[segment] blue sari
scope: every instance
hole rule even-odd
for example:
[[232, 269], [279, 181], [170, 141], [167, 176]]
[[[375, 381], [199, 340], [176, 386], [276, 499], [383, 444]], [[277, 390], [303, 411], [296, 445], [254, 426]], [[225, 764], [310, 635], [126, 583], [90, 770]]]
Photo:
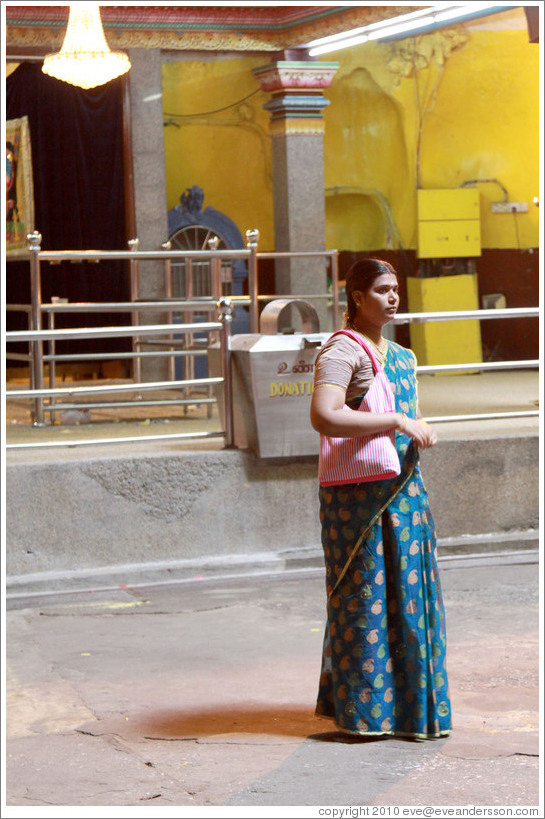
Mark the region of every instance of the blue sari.
[[[340, 731], [362, 735], [393, 735], [418, 738], [442, 737], [451, 731], [451, 714], [445, 658], [446, 650], [445, 614], [437, 564], [435, 528], [420, 470], [417, 447], [408, 436], [397, 434], [395, 438], [401, 465], [401, 475], [389, 480], [320, 487], [320, 514], [326, 571], [327, 615], [316, 715], [332, 718]], [[395, 389], [396, 410], [416, 419], [417, 406], [416, 363], [413, 353], [390, 340], [384, 370]], [[353, 408], [362, 401], [359, 396]]]

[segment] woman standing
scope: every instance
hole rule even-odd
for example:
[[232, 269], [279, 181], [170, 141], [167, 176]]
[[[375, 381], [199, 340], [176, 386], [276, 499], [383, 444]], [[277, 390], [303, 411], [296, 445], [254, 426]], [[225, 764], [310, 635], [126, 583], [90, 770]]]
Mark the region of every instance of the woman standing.
[[[390, 479], [320, 486], [320, 514], [326, 570], [327, 618], [316, 715], [332, 718], [340, 731], [361, 735], [393, 735], [418, 738], [442, 737], [451, 731], [451, 714], [445, 658], [446, 647], [445, 616], [437, 565], [435, 529], [419, 467], [419, 450], [436, 444], [436, 433], [421, 418], [417, 402], [416, 361], [413, 352], [381, 336], [384, 325], [395, 316], [399, 303], [396, 271], [385, 261], [368, 259], [355, 263], [347, 275], [345, 327], [353, 335], [334, 334], [321, 349], [315, 363], [315, 386], [311, 406], [311, 424], [322, 435], [351, 438], [394, 430], [401, 469], [399, 476]], [[376, 413], [356, 411], [375, 377], [371, 359], [358, 340], [363, 342], [384, 370], [395, 396], [395, 412]]]

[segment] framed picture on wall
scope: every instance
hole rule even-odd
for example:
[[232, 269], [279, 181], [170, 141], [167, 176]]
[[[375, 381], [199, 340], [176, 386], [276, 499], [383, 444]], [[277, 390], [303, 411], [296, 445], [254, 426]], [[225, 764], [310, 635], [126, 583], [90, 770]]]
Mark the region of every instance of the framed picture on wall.
[[26, 255], [28, 251], [27, 234], [34, 230], [34, 200], [31, 146], [28, 116], [6, 121], [6, 253], [8, 257]]

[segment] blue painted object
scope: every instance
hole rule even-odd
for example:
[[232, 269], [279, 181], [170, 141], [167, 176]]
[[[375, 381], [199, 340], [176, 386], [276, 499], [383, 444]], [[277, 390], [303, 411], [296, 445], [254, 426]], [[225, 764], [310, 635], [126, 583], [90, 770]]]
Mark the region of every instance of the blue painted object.
[[[193, 226], [208, 229], [221, 240], [224, 247], [232, 249], [245, 249], [243, 238], [236, 224], [225, 214], [209, 206], [203, 209], [204, 197], [203, 191], [198, 185], [193, 185], [180, 195], [180, 205], [176, 205], [168, 211], [168, 223], [169, 239], [173, 239], [180, 230]], [[244, 259], [235, 259], [232, 263], [232, 276], [231, 295], [244, 295], [244, 284], [247, 278], [247, 267]], [[235, 306], [231, 329], [232, 334], [249, 333], [249, 313], [247, 307]], [[205, 357], [195, 357], [194, 363], [195, 378], [207, 377], [207, 362]], [[182, 378], [182, 359], [176, 359], [176, 378]], [[195, 323], [200, 320], [196, 316]], [[191, 248], [196, 250], [201, 248]]]

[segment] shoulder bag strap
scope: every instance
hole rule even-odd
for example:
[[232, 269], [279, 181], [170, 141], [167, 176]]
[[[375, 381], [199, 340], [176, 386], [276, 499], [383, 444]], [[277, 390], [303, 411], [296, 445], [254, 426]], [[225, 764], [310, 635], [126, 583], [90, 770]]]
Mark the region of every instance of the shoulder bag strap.
[[331, 338], [336, 335], [343, 334], [348, 336], [354, 340], [361, 345], [363, 349], [367, 352], [372, 364], [375, 374], [382, 368], [381, 368], [372, 351], [366, 343], [360, 338], [349, 330], [343, 329], [333, 333], [330, 337]]

